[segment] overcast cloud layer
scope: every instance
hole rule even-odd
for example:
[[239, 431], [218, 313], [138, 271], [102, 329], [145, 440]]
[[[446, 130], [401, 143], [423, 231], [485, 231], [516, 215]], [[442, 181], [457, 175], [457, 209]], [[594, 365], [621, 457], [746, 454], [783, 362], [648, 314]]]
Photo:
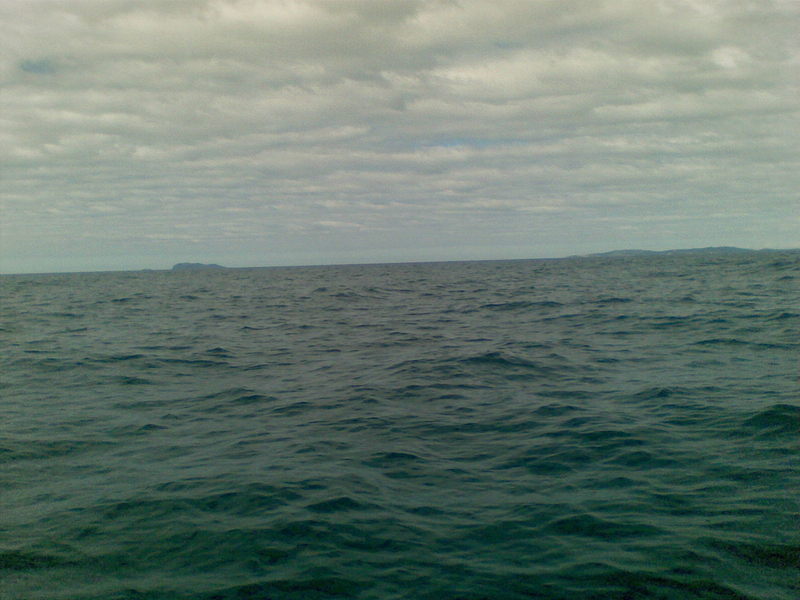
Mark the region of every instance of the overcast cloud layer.
[[554, 256], [630, 247], [658, 249], [722, 244], [755, 247], [800, 247], [800, 48], [800, 4], [795, 0], [190, 0], [5, 0], [0, 3], [0, 138], [2, 238], [0, 269], [5, 272], [164, 267], [180, 261], [220, 262], [231, 266]]

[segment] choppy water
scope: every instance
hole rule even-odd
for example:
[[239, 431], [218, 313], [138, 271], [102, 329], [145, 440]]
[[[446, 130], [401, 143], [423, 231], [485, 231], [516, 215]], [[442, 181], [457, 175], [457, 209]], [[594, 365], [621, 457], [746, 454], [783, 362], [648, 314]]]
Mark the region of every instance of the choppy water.
[[798, 469], [800, 310], [800, 254], [777, 252], [729, 257], [704, 255], [240, 270], [4, 276], [0, 460], [0, 598], [7, 599], [601, 599], [674, 598], [795, 600], [800, 593], [800, 473]]

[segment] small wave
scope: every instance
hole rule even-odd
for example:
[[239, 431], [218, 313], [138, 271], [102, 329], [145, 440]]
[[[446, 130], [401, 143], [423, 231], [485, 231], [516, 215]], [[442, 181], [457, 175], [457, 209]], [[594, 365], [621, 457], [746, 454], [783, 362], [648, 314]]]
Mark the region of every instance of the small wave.
[[614, 296], [589, 301], [586, 303], [593, 304], [604, 305], [609, 304], [628, 303], [633, 301], [633, 298], [621, 297], [612, 297]]
[[55, 556], [37, 553], [17, 551], [0, 552], [0, 571], [25, 571], [35, 569], [49, 568], [68, 565], [70, 562]]
[[642, 449], [638, 449], [621, 453], [608, 460], [607, 463], [643, 470], [655, 469], [665, 467], [672, 467], [677, 465], [677, 461]]
[[732, 543], [721, 540], [711, 540], [710, 545], [751, 565], [756, 565], [773, 569], [800, 569], [800, 545], [770, 544]]
[[[570, 586], [575, 592], [567, 595], [555, 591], [549, 597], [560, 599], [565, 598], [617, 599], [626, 600], [641, 599], [676, 600], [766, 600], [765, 596], [754, 596], [743, 594], [738, 590], [718, 582], [694, 568], [678, 567], [664, 573], [655, 573], [650, 569], [646, 570], [624, 569], [606, 563], [592, 562], [573, 566], [570, 572]], [[709, 561], [705, 557], [693, 556], [692, 561], [699, 564]]]
[[781, 270], [787, 268], [795, 268], [799, 265], [797, 261], [779, 259], [774, 261], [769, 262], [766, 266], [774, 269]]
[[141, 354], [133, 353], [135, 354], [116, 354], [110, 355], [106, 357], [100, 358], [95, 359], [95, 362], [102, 363], [108, 363], [121, 362], [135, 360], [145, 358], [145, 355]]
[[33, 368], [48, 373], [56, 373], [84, 368], [88, 364], [86, 361], [78, 359], [61, 359], [48, 357], [36, 360], [30, 359], [19, 359], [13, 364], [26, 368]]
[[742, 433], [756, 434], [761, 437], [771, 437], [787, 435], [795, 436], [800, 435], [800, 406], [784, 404], [776, 404], [746, 419], [738, 431]]
[[205, 353], [211, 355], [216, 356], [227, 357], [231, 357], [232, 355], [230, 351], [222, 347], [214, 347], [205, 351]]
[[147, 423], [143, 425], [128, 425], [115, 427], [110, 430], [110, 433], [116, 437], [145, 436], [153, 432], [164, 430], [169, 428], [167, 426], [155, 424], [156, 423]]
[[735, 338], [710, 338], [693, 343], [694, 346], [747, 346], [759, 349], [766, 349], [788, 348], [791, 346], [787, 344], [760, 342], [756, 342]]
[[374, 467], [392, 467], [401, 464], [408, 464], [422, 460], [420, 457], [414, 454], [405, 452], [384, 452], [373, 455], [365, 464]]
[[[356, 598], [364, 586], [364, 582], [334, 576], [330, 574], [329, 576], [294, 577], [286, 579], [278, 579], [272, 578], [260, 583], [251, 583], [232, 587], [217, 591], [202, 600], [240, 600], [249, 599], [256, 600], [278, 598], [306, 599], [311, 600]], [[325, 573], [326, 569], [316, 569]]]
[[314, 503], [306, 506], [306, 509], [312, 512], [324, 514], [346, 512], [356, 510], [363, 510], [366, 506], [348, 496], [341, 496], [339, 497]]
[[634, 394], [633, 398], [637, 400], [658, 400], [672, 397], [678, 395], [685, 396], [690, 393], [687, 388], [677, 387], [651, 387]]
[[112, 379], [118, 384], [127, 386], [130, 385], [151, 385], [155, 382], [153, 380], [145, 378], [133, 376], [117, 376]]
[[661, 535], [664, 531], [654, 526], [635, 522], [621, 522], [598, 518], [587, 514], [579, 515], [561, 518], [556, 520], [545, 527], [547, 531], [564, 535], [572, 535], [610, 540], [615, 540], [633, 537], [640, 538]]
[[784, 311], [773, 315], [766, 318], [769, 320], [777, 321], [781, 320], [790, 319], [800, 318], [800, 313]]
[[165, 364], [183, 365], [190, 366], [207, 367], [224, 366], [230, 364], [224, 361], [215, 361], [203, 359], [188, 359], [166, 358], [159, 358], [158, 361]]
[[535, 410], [534, 414], [542, 416], [552, 417], [565, 415], [573, 412], [585, 410], [578, 406], [553, 403], [539, 407]]
[[480, 306], [480, 309], [503, 311], [509, 311], [530, 309], [551, 308], [563, 307], [562, 303], [555, 301], [510, 301], [512, 302], [496, 303], [490, 303]]
[[3, 447], [0, 447], [0, 462], [11, 462], [21, 460], [35, 460], [66, 456], [96, 450], [104, 450], [114, 446], [111, 442], [99, 440], [56, 440], [46, 441], [42, 440], [19, 442], [12, 440], [6, 440]]
[[669, 316], [667, 317], [662, 317], [649, 324], [654, 329], [661, 330], [686, 327], [697, 327], [697, 319], [683, 316]]
[[222, 411], [242, 405], [246, 405], [266, 403], [273, 403], [279, 399], [275, 396], [264, 394], [250, 388], [237, 387], [233, 387], [195, 398], [191, 398], [187, 400], [193, 403], [199, 403], [204, 406], [203, 412], [213, 412]]
[[517, 369], [534, 370], [543, 373], [549, 373], [554, 369], [528, 359], [499, 352], [487, 352], [487, 353], [457, 360], [462, 364], [504, 368], [507, 369]]

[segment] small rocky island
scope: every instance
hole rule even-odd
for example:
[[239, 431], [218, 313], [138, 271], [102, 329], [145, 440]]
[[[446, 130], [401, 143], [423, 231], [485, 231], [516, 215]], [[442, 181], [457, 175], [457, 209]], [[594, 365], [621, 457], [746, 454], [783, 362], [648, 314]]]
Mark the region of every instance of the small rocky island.
[[172, 268], [173, 272], [174, 271], [202, 270], [212, 270], [225, 269], [226, 267], [216, 264], [192, 263], [177, 263]]

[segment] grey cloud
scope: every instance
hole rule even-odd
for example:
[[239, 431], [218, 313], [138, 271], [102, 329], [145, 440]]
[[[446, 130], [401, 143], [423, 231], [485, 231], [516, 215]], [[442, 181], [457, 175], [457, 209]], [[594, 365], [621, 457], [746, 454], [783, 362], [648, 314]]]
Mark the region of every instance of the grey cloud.
[[58, 69], [54, 61], [47, 59], [29, 59], [20, 61], [19, 66], [20, 70], [24, 72], [42, 75], [47, 75], [55, 73]]
[[[790, 208], [797, 199], [798, 72], [800, 61], [796, 34], [800, 11], [794, 2], [727, 0], [485, 1], [181, 1], [37, 0], [0, 6], [2, 31], [0, 157], [3, 162], [3, 268], [58, 260], [31, 255], [32, 239], [48, 235], [56, 256], [72, 253], [88, 266], [102, 264], [75, 240], [90, 236], [104, 252], [155, 262], [158, 254], [185, 257], [204, 245], [220, 257], [264, 264], [272, 253], [290, 261], [313, 235], [318, 261], [336, 261], [343, 248], [361, 248], [364, 261], [388, 231], [398, 260], [428, 246], [431, 257], [458, 257], [458, 247], [497, 248], [493, 256], [517, 255], [529, 239], [531, 255], [560, 253], [557, 230], [586, 227], [583, 245], [602, 250], [629, 241], [638, 246], [647, 223], [668, 221], [689, 229], [682, 214], [722, 226], [704, 228], [717, 236], [697, 244], [798, 245]], [[595, 228], [601, 218], [620, 227]]]

